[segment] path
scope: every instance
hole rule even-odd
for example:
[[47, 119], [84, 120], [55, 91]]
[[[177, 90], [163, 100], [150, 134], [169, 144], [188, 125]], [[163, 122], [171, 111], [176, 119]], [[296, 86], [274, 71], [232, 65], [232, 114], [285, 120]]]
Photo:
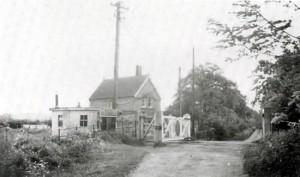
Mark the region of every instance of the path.
[[226, 142], [202, 141], [193, 143], [187, 144], [170, 144], [166, 147], [157, 148], [145, 156], [143, 160], [134, 172], [129, 175], [131, 177], [229, 177], [248, 176], [243, 174], [242, 146], [245, 144], [241, 142]]

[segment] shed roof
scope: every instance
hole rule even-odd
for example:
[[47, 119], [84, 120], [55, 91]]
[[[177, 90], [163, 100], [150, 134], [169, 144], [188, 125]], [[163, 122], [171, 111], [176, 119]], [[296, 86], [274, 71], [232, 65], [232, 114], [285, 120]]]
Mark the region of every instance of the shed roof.
[[53, 108], [50, 108], [50, 111], [100, 111], [100, 109], [88, 107], [57, 107]]
[[[149, 78], [148, 75], [141, 75], [139, 76], [135, 76], [119, 78], [118, 81], [118, 97], [134, 97], [139, 90], [142, 86], [145, 81]], [[114, 88], [114, 79], [110, 79], [106, 80], [103, 80], [103, 81], [94, 92], [89, 99], [92, 100], [96, 99], [113, 98]]]

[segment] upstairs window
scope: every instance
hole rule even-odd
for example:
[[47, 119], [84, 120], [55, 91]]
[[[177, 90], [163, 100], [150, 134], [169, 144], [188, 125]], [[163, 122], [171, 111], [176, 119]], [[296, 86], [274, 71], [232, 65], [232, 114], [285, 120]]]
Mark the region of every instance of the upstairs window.
[[112, 109], [113, 105], [112, 101], [109, 101], [108, 104], [108, 109]]
[[153, 108], [153, 101], [155, 101], [151, 98], [143, 98], [141, 104], [142, 106], [140, 107], [145, 108]]
[[80, 127], [87, 127], [88, 123], [88, 116], [86, 115], [80, 115]]
[[142, 108], [145, 108], [146, 106], [146, 99], [144, 97], [142, 100]]
[[63, 115], [58, 115], [58, 127], [63, 127]]
[[149, 98], [148, 102], [148, 106], [149, 108], [153, 108], [153, 99], [151, 98]]

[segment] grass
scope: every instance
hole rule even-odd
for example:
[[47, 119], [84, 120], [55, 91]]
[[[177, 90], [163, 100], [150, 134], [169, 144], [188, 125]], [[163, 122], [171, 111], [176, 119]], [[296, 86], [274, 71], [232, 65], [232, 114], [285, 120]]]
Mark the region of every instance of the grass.
[[[56, 161], [60, 164], [64, 164], [69, 161], [67, 167], [62, 167], [56, 168], [47, 175], [45, 176], [101, 176], [110, 177], [126, 176], [134, 169], [144, 156], [151, 148], [138, 143], [130, 138], [117, 135], [110, 135], [100, 134], [94, 138], [86, 139], [79, 135], [73, 136], [70, 137], [72, 141], [67, 140], [63, 140], [60, 142], [53, 141], [53, 137], [50, 136], [50, 130], [44, 130], [34, 131], [22, 129], [14, 130], [10, 129], [8, 138], [12, 148], [17, 148], [16, 143], [21, 143], [18, 152], [23, 148], [20, 148], [24, 146], [31, 150], [37, 147], [39, 152], [42, 150], [49, 153], [54, 154], [49, 156], [52, 161]], [[32, 155], [31, 151], [24, 151], [22, 156], [26, 159]], [[30, 144], [23, 145], [22, 142], [28, 139]], [[76, 157], [82, 153], [82, 148], [86, 149], [82, 155], [82, 156]], [[122, 142], [132, 144], [132, 145], [121, 144]], [[64, 154], [61, 154], [53, 149], [56, 149]], [[29, 174], [35, 174], [33, 172]], [[84, 160], [81, 159], [84, 157]], [[2, 148], [6, 148], [1, 146]]]
[[57, 174], [57, 176], [91, 176], [91, 177], [95, 176], [116, 177], [120, 177], [128, 175], [137, 165], [142, 159], [148, 150], [146, 147], [140, 147], [121, 144], [109, 144], [105, 148], [93, 149], [90, 160], [85, 163], [76, 164], [68, 170]]

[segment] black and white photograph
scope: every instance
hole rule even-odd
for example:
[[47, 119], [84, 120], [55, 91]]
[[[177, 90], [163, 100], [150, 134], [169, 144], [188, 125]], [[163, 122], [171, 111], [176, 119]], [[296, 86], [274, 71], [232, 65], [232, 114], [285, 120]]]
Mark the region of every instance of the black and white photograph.
[[300, 0], [0, 0], [0, 177], [300, 177]]

